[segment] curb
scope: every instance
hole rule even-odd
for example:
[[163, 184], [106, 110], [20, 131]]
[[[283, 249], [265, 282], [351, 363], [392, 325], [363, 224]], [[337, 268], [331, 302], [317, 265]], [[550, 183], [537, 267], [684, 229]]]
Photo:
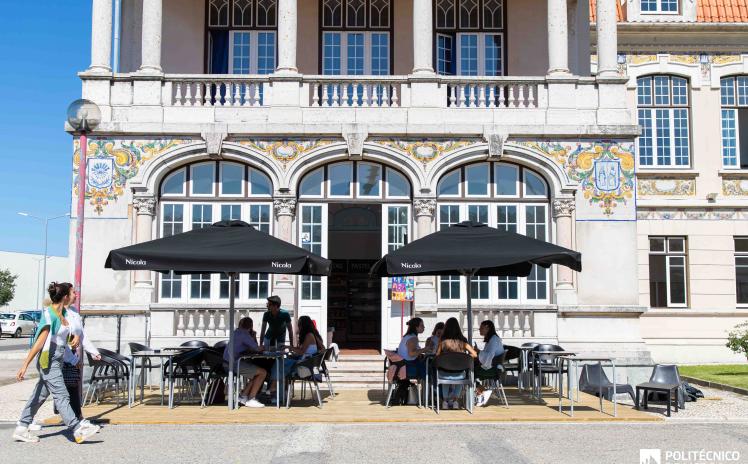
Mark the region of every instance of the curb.
[[681, 378], [691, 383], [702, 386], [735, 393], [748, 396], [748, 389], [741, 388], [714, 382], [708, 381], [701, 379], [693, 377], [687, 376], [681, 376]]

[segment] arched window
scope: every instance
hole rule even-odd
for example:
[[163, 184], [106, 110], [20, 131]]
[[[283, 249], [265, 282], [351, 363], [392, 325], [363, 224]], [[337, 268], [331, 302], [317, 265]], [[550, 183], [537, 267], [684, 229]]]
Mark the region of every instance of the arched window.
[[686, 78], [666, 75], [643, 76], [637, 79], [637, 97], [638, 119], [642, 132], [638, 140], [638, 150], [640, 167], [674, 167], [685, 168], [690, 165], [690, 157], [689, 88]]
[[[547, 183], [538, 173], [521, 166], [500, 162], [472, 164], [455, 169], [443, 175], [437, 186], [437, 219], [439, 229], [443, 229], [462, 221], [468, 220], [484, 223], [494, 227], [520, 233], [543, 240], [549, 240], [549, 189]], [[473, 300], [486, 303], [547, 303], [549, 299], [548, 270], [535, 266], [528, 278], [504, 277], [473, 277], [471, 292]], [[441, 302], [464, 301], [466, 292], [460, 276], [439, 277], [439, 297]]]
[[[227, 161], [209, 161], [196, 163], [180, 168], [167, 175], [161, 183], [159, 225], [160, 236], [164, 237], [207, 226], [220, 220], [242, 220], [267, 233], [272, 233], [271, 197], [273, 188], [270, 178], [258, 169], [240, 163]], [[223, 275], [197, 274], [182, 276], [171, 273], [160, 277], [159, 300], [164, 301], [187, 302], [192, 301], [223, 301], [229, 298], [229, 279]], [[264, 300], [270, 293], [270, 280], [267, 274], [245, 274], [240, 277], [236, 292], [237, 300], [246, 302]]]
[[411, 195], [411, 187], [407, 178], [396, 170], [378, 163], [360, 161], [356, 162], [347, 161], [334, 163], [318, 168], [304, 175], [299, 185], [298, 194], [300, 199], [315, 199], [319, 198], [340, 199], [359, 199], [363, 200], [372, 199], [409, 199]]
[[724, 168], [733, 168], [748, 169], [748, 76], [730, 76], [721, 79], [721, 99], [722, 159]]

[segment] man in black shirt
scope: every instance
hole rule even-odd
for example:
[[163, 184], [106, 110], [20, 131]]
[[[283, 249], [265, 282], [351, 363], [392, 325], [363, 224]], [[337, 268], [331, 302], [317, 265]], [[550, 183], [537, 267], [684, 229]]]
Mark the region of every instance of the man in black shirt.
[[281, 299], [275, 295], [267, 298], [267, 310], [263, 315], [261, 331], [261, 337], [263, 344], [266, 348], [276, 345], [284, 345], [286, 341], [285, 336], [287, 330], [291, 346], [294, 340], [293, 333], [293, 329], [290, 314], [286, 311], [281, 309]]

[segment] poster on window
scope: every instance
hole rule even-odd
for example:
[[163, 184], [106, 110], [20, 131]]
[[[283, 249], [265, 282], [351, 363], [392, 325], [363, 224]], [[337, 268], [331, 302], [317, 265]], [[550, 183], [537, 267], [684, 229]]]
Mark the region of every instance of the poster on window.
[[414, 301], [414, 278], [410, 277], [393, 277], [391, 280], [391, 301]]

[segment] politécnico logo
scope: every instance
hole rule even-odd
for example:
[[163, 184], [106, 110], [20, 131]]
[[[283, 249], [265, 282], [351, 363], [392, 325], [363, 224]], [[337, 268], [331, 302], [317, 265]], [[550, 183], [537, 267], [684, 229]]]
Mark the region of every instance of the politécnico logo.
[[661, 449], [640, 449], [640, 457], [639, 464], [662, 464], [661, 455], [662, 457]]

